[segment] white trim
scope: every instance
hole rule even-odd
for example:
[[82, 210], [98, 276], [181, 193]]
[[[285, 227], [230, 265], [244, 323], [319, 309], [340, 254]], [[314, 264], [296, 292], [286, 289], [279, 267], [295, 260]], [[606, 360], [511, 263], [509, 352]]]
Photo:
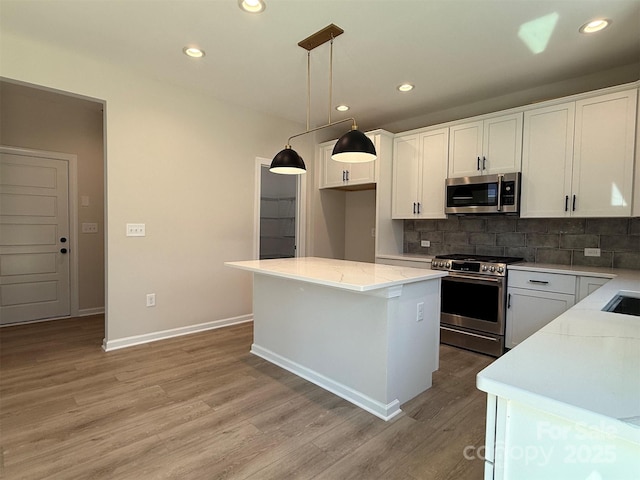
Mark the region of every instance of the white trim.
[[70, 291], [70, 317], [79, 316], [78, 251], [78, 228], [77, 181], [77, 155], [64, 153], [23, 148], [0, 145], [0, 152], [10, 154], [60, 160], [68, 162], [68, 196], [70, 251], [69, 259]]
[[352, 403], [357, 406], [386, 421], [390, 420], [402, 412], [398, 398], [386, 405], [368, 396], [345, 385], [328, 378], [321, 374], [275, 353], [256, 344], [252, 344], [251, 353], [285, 369]]
[[224, 327], [249, 322], [253, 320], [253, 314], [248, 314], [240, 316], [193, 325], [139, 335], [106, 341], [106, 339], [103, 340], [103, 349], [107, 352], [119, 349], [162, 340]]

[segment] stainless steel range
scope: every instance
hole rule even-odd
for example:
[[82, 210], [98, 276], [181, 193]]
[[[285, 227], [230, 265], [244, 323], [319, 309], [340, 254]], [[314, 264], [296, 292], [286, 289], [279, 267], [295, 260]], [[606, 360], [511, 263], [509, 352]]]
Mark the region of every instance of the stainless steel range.
[[483, 256], [460, 254], [436, 256], [432, 262], [432, 269], [449, 271], [449, 276], [442, 278], [441, 301], [441, 342], [494, 356], [501, 356], [504, 352], [507, 265], [522, 261], [522, 258], [512, 257]]

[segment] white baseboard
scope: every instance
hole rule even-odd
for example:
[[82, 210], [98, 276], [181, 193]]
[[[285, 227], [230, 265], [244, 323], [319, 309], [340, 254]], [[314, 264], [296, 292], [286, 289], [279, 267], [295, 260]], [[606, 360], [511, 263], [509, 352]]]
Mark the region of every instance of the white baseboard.
[[111, 340], [103, 339], [103, 350], [110, 351], [133, 346], [176, 337], [199, 332], [215, 329], [238, 324], [249, 322], [253, 320], [253, 314], [249, 314], [241, 316], [235, 317], [183, 327], [124, 338]]
[[104, 314], [105, 312], [105, 308], [103, 307], [95, 307], [97, 308], [80, 309], [78, 312], [78, 316], [87, 316], [100, 314]]
[[251, 353], [285, 369], [333, 393], [380, 418], [386, 421], [391, 419], [402, 412], [398, 399], [388, 404], [384, 404], [345, 385], [328, 378], [317, 372], [292, 361], [256, 344], [252, 344]]

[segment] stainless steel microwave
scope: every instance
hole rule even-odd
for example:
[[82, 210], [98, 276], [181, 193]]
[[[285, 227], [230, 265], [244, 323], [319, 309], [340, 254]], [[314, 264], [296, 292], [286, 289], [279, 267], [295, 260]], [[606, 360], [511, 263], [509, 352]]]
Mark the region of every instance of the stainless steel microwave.
[[468, 177], [446, 179], [445, 189], [446, 193], [445, 214], [480, 214], [501, 213], [518, 214], [520, 205], [520, 173], [514, 173]]

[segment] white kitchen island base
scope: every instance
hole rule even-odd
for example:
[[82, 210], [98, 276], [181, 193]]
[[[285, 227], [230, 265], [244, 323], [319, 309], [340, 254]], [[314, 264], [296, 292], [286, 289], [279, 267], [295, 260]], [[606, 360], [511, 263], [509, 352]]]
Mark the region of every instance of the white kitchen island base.
[[[440, 292], [440, 276], [426, 270], [349, 262], [337, 264], [343, 268], [358, 266], [384, 273], [384, 280], [378, 275], [374, 282], [346, 283], [349, 275], [340, 274], [342, 287], [312, 279], [305, 279], [297, 272], [295, 278], [254, 269], [254, 340], [251, 352], [310, 381], [385, 420], [389, 420], [401, 412], [400, 405], [431, 387], [432, 374], [438, 367]], [[235, 262], [227, 265], [239, 267], [250, 262]], [[314, 259], [325, 265], [336, 260]], [[273, 261], [259, 261], [264, 266]], [[303, 261], [310, 259], [287, 259]]]

